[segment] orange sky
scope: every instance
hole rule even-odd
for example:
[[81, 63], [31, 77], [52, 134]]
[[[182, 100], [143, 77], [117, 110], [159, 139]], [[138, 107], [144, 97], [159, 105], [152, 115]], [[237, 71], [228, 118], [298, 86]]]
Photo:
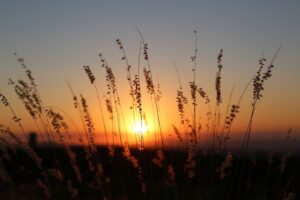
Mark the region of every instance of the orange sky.
[[[277, 84], [273, 82], [273, 76], [267, 83], [266, 90], [262, 99], [258, 104], [253, 123], [253, 130], [254, 138], [285, 138], [287, 130], [292, 127], [295, 131], [299, 130], [298, 121], [299, 112], [295, 112], [299, 107], [289, 107], [289, 105], [296, 105], [295, 100], [287, 98], [278, 94]], [[73, 142], [77, 143], [76, 136], [76, 128], [82, 133], [83, 128], [77, 110], [74, 109], [71, 93], [64, 81], [46, 83], [37, 76], [38, 85], [44, 104], [53, 108], [62, 113], [66, 121], [70, 126], [70, 132], [73, 136]], [[175, 72], [171, 72], [168, 79], [159, 78], [162, 95], [159, 105], [159, 114], [164, 142], [169, 145], [179, 141], [173, 129], [172, 124], [180, 128], [179, 119], [179, 114], [176, 101], [176, 91], [179, 87]], [[131, 107], [132, 102], [129, 93], [129, 88], [128, 83], [124, 77], [126, 73], [124, 64], [120, 63], [120, 67], [124, 66], [124, 73], [116, 73], [117, 85], [120, 95], [122, 110], [118, 110], [124, 115], [122, 117], [120, 113], [120, 125], [122, 133], [123, 143], [128, 137], [130, 145], [135, 145], [136, 141], [135, 125], [139, 120], [138, 112], [135, 110], [136, 123], [134, 122]], [[87, 100], [92, 119], [95, 125], [96, 143], [105, 143], [105, 137], [101, 115], [96, 93], [82, 68], [81, 73], [76, 80], [71, 80], [70, 82], [76, 94], [83, 94]], [[151, 107], [150, 95], [146, 93], [144, 78], [142, 75], [142, 98], [143, 112], [146, 117], [147, 126], [147, 131], [144, 135], [145, 147], [152, 147], [155, 142], [155, 134], [156, 136], [157, 144], [160, 145], [160, 135], [154, 101]], [[104, 70], [99, 67], [92, 68], [96, 77], [96, 84], [100, 92], [101, 100], [109, 142], [119, 144], [119, 137], [116, 116], [113, 127], [115, 134], [112, 138], [112, 128], [102, 95], [107, 90], [104, 82]], [[247, 91], [245, 96], [241, 104], [241, 109], [234, 123], [232, 131], [233, 136], [240, 138], [247, 125], [251, 110], [252, 88], [250, 87]], [[39, 132], [37, 127], [24, 108], [21, 102], [17, 100], [16, 95], [12, 92], [13, 88], [5, 87], [6, 95], [16, 112], [21, 118], [26, 131], [32, 131]], [[209, 137], [206, 126], [207, 122], [206, 114], [208, 111], [208, 107], [198, 94], [197, 117], [197, 121], [202, 125], [202, 129], [198, 133], [198, 137], [200, 141], [207, 141]], [[226, 108], [228, 104], [231, 87], [226, 81], [231, 81], [226, 76], [227, 65], [224, 65], [224, 74], [222, 74], [222, 82], [223, 102], [220, 107], [221, 119], [220, 127], [223, 126]], [[12, 122], [10, 111], [1, 105], [1, 123], [6, 125], [16, 132], [20, 131], [19, 127]], [[211, 99], [212, 99], [211, 106], [215, 106], [214, 72], [212, 72], [210, 84], [204, 84]], [[246, 83], [244, 80], [241, 84], [234, 82], [236, 84], [231, 102], [236, 104]], [[188, 82], [183, 78], [184, 93], [189, 98], [189, 104], [187, 108], [188, 118], [192, 120], [191, 111], [192, 109], [190, 97], [190, 90], [188, 86]], [[273, 133], [275, 134], [262, 137], [261, 132]], [[24, 78], [21, 68], [18, 73]], [[191, 78], [192, 73], [190, 69], [187, 72]], [[202, 70], [198, 69], [199, 77]], [[283, 102], [287, 107], [282, 107]], [[166, 75], [160, 74], [160, 78]], [[77, 124], [75, 129], [73, 123]], [[184, 138], [184, 131], [181, 133]], [[33, 73], [35, 77], [36, 72]]]
[[[25, 3], [16, 7], [13, 2], [0, 5], [0, 25], [3, 31], [0, 37], [0, 91], [6, 95], [17, 115], [21, 118], [25, 130], [38, 132], [38, 128], [14, 93], [13, 88], [7, 85], [8, 78], [15, 80], [26, 78], [13, 53], [17, 52], [31, 69], [38, 86], [44, 105], [61, 109], [72, 119], [81, 132], [82, 126], [78, 113], [74, 108], [71, 94], [66, 83], [69, 82], [77, 95], [82, 94], [87, 100], [92, 119], [95, 125], [96, 139], [100, 144], [104, 137], [102, 120], [96, 94], [82, 67], [88, 64], [94, 72], [102, 103], [105, 121], [109, 133], [111, 136], [111, 125], [102, 95], [107, 91], [105, 80], [105, 71], [101, 68], [97, 53], [103, 53], [115, 74], [121, 102], [123, 115], [121, 122], [122, 134], [127, 133], [131, 143], [135, 144], [135, 139], [129, 86], [126, 77], [126, 64], [121, 60], [122, 54], [114, 40], [120, 37], [125, 47], [129, 62], [132, 66], [132, 74], [137, 72], [140, 37], [134, 27], [139, 27], [149, 47], [149, 55], [154, 84], [160, 84], [162, 95], [159, 105], [159, 113], [164, 141], [171, 143], [177, 140], [172, 125], [179, 127], [179, 115], [176, 102], [176, 94], [179, 84], [173, 62], [177, 65], [184, 91], [191, 105], [189, 82], [193, 80], [193, 63], [190, 58], [194, 52], [194, 29], [198, 30], [198, 46], [196, 84], [204, 88], [212, 101], [211, 104], [214, 108], [216, 98], [215, 83], [217, 68], [217, 55], [222, 47], [224, 50], [221, 86], [223, 101], [220, 107], [222, 127], [231, 89], [235, 86], [231, 103], [237, 102], [246, 84], [258, 69], [258, 62], [263, 50], [268, 64], [280, 44], [284, 45], [276, 59], [272, 77], [266, 83], [262, 100], [258, 103], [253, 122], [253, 137], [257, 139], [262, 137], [262, 133], [267, 133], [263, 137], [276, 138], [285, 138], [287, 130], [291, 128], [296, 138], [299, 133], [300, 127], [300, 100], [299, 67], [300, 37], [299, 19], [300, 5], [296, 2], [282, 5], [280, 1], [265, 6], [259, 1], [238, 4], [233, 2], [224, 4], [203, 1], [187, 3], [174, 2], [170, 3], [132, 2], [131, 6], [121, 3], [117, 4], [105, 2], [105, 6], [95, 3], [82, 5], [78, 2], [70, 4], [64, 3], [59, 6], [53, 3]], [[147, 119], [148, 133], [144, 134], [146, 145], [153, 144], [155, 132], [159, 138], [158, 122], [154, 104], [146, 92], [145, 81], [141, 72], [143, 110]], [[246, 128], [251, 110], [252, 84], [241, 103], [241, 108], [232, 129], [238, 139]], [[199, 133], [199, 139], [204, 140], [208, 138], [206, 130], [208, 108], [198, 94], [197, 119], [203, 127]], [[13, 131], [20, 132], [19, 128], [11, 119], [10, 110], [0, 105], [0, 123], [10, 127]], [[69, 118], [65, 116], [73, 135], [76, 131]], [[147, 62], [141, 61], [141, 68], [147, 67]], [[116, 119], [112, 128], [117, 131]], [[187, 116], [191, 117], [191, 111]]]

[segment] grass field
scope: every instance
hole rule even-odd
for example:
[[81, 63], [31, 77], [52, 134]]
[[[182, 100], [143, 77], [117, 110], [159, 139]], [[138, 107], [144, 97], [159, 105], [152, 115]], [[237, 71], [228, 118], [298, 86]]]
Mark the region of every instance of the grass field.
[[[223, 50], [217, 55], [215, 84], [215, 97], [209, 97], [204, 88], [197, 85], [196, 75], [197, 67], [197, 32], [195, 31], [195, 45], [194, 54], [191, 58], [193, 78], [188, 84], [190, 90], [185, 92], [180, 75], [176, 68], [178, 79], [178, 87], [176, 100], [178, 113], [179, 124], [173, 124], [173, 133], [176, 141], [171, 148], [167, 148], [161, 121], [160, 99], [163, 94], [159, 91], [159, 84], [154, 81], [148, 55], [148, 46], [139, 30], [141, 38], [139, 60], [145, 64], [138, 66], [135, 72], [129, 63], [123, 43], [118, 38], [116, 41], [126, 67], [126, 75], [129, 86], [130, 105], [133, 119], [140, 125], [135, 128], [135, 146], [130, 146], [127, 136], [122, 130], [126, 123], [123, 114], [123, 103], [120, 97], [125, 92], [118, 89], [114, 72], [102, 54], [99, 54], [100, 64], [105, 74], [106, 85], [100, 87], [95, 82], [96, 78], [90, 66], [82, 66], [96, 94], [104, 133], [103, 145], [98, 145], [95, 139], [95, 125], [90, 113], [92, 109], [83, 95], [76, 95], [76, 89], [68, 84], [71, 95], [70, 101], [81, 120], [77, 133], [70, 133], [70, 127], [74, 126], [62, 111], [44, 105], [33, 74], [26, 64], [23, 58], [15, 54], [26, 78], [17, 80], [9, 79], [9, 83], [35, 124], [42, 131], [37, 135], [44, 138], [44, 144], [37, 144], [25, 130], [18, 112], [5, 95], [0, 93], [2, 105], [7, 108], [20, 133], [15, 133], [3, 124], [0, 127], [0, 199], [150, 199], [286, 199], [297, 199], [300, 189], [300, 160], [298, 152], [293, 152], [290, 143], [291, 129], [287, 133], [286, 148], [279, 153], [274, 151], [250, 151], [249, 144], [251, 138], [254, 115], [258, 104], [262, 99], [266, 81], [271, 77], [275, 59], [280, 51], [280, 47], [269, 62], [262, 56], [258, 62], [258, 69], [245, 87], [237, 102], [224, 100], [222, 88]], [[252, 93], [251, 108], [246, 130], [242, 133], [242, 139], [238, 148], [228, 148], [228, 143], [231, 139], [231, 129], [240, 111], [240, 103], [249, 89]], [[145, 130], [144, 99], [151, 101], [153, 117], [157, 123], [155, 139], [155, 145], [150, 149], [145, 148], [144, 134]], [[201, 127], [198, 110], [200, 104], [207, 109], [206, 133], [209, 137], [204, 149], [197, 140]], [[222, 104], [226, 107], [224, 114], [220, 108]]]

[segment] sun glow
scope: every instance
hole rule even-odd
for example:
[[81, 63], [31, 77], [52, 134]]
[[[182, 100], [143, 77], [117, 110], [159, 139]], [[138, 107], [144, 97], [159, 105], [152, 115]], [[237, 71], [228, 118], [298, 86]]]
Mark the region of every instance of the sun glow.
[[146, 124], [143, 120], [138, 120], [135, 124], [133, 128], [133, 131], [135, 135], [136, 144], [136, 148], [140, 150], [143, 150], [144, 148], [144, 139], [145, 133], [149, 132], [148, 131], [148, 128]]
[[141, 120], [137, 121], [133, 129], [135, 134], [141, 134], [143, 135], [148, 132], [148, 129], [144, 121], [139, 121]]

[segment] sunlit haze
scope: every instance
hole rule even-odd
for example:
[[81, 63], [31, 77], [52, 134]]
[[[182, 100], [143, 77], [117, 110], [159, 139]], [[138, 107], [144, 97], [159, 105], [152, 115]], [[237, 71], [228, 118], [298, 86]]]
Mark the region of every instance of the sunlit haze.
[[[183, 133], [185, 128], [181, 123], [176, 96], [181, 82], [184, 93], [188, 100], [185, 113], [191, 120], [193, 113], [190, 84], [193, 80], [193, 76], [195, 41], [194, 29], [197, 33], [196, 86], [205, 90], [211, 101], [211, 105], [214, 111], [216, 99], [215, 81], [218, 68], [218, 53], [223, 49], [221, 80], [222, 102], [219, 107], [221, 130], [225, 121], [227, 106], [237, 103], [250, 79], [254, 76], [259, 68], [259, 59], [263, 56], [267, 59], [266, 66], [270, 63], [278, 48], [283, 45], [275, 60], [272, 75], [265, 84], [262, 98], [257, 105], [253, 121], [251, 140], [286, 140], [288, 129], [292, 130], [291, 137], [298, 142], [300, 127], [300, 84], [299, 80], [300, 68], [299, 62], [300, 50], [300, 1], [295, 0], [285, 1], [278, 0], [228, 1], [141, 1], [90, 1], [86, 4], [81, 1], [11, 1], [0, 2], [0, 90], [7, 98], [16, 113], [21, 119], [25, 132], [39, 132], [43, 141], [42, 128], [37, 126], [15, 93], [13, 86], [7, 84], [10, 77], [14, 81], [21, 79], [27, 80], [26, 74], [18, 62], [15, 53], [26, 62], [27, 67], [31, 70], [45, 108], [52, 109], [62, 114], [70, 128], [69, 133], [74, 135], [73, 139], [77, 137], [77, 132], [84, 132], [83, 123], [74, 105], [73, 96], [67, 84], [79, 98], [81, 94], [86, 100], [95, 131], [95, 140], [97, 144], [105, 144], [105, 136], [110, 144], [119, 144], [123, 141], [147, 148], [164, 145], [161, 140], [171, 147], [180, 143], [174, 127]], [[231, 129], [231, 145], [242, 138], [250, 117], [253, 90], [251, 82], [240, 104], [240, 110]], [[205, 145], [210, 139], [208, 128], [211, 124], [207, 113], [211, 110], [197, 92], [197, 130], [199, 143]], [[140, 64], [141, 110], [135, 101], [133, 104], [126, 63], [123, 54], [115, 39], [120, 39], [131, 67], [132, 82]], [[108, 95], [106, 73], [99, 58], [100, 52], [114, 73], [118, 95], [116, 99]], [[19, 126], [12, 120], [11, 110], [0, 104], [0, 124], [7, 126], [22, 137]], [[155, 96], [148, 93], [143, 70], [148, 68], [150, 63], [155, 92]], [[88, 65], [94, 74], [97, 93], [82, 67]], [[148, 48], [149, 63], [144, 58], [140, 34], [140, 30]], [[113, 107], [113, 117], [106, 107], [106, 99], [110, 99]], [[70, 142], [78, 144], [78, 138]]]

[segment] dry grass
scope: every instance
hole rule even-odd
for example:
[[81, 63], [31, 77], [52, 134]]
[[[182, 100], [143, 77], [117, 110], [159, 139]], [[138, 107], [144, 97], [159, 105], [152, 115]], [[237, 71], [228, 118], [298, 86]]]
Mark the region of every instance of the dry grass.
[[[20, 185], [30, 190], [35, 198], [52, 199], [145, 199], [246, 199], [296, 199], [296, 185], [300, 182], [293, 177], [299, 177], [299, 160], [292, 156], [290, 149], [279, 158], [272, 156], [261, 158], [252, 153], [247, 152], [252, 128], [252, 123], [257, 104], [261, 100], [265, 82], [271, 77], [274, 61], [280, 51], [280, 47], [265, 70], [265, 64], [266, 60], [263, 56], [259, 61], [259, 69], [251, 80], [253, 84], [253, 91], [252, 108], [240, 150], [236, 152], [230, 151], [226, 145], [230, 138], [231, 128], [240, 110], [240, 104], [251, 82], [246, 85], [237, 103], [232, 103], [233, 90], [232, 89], [225, 114], [220, 113], [223, 101], [221, 80], [223, 49], [221, 49], [217, 57], [217, 70], [215, 82], [215, 106], [203, 87], [198, 86], [196, 78], [197, 66], [197, 31], [194, 32], [195, 40], [194, 54], [191, 58], [193, 65], [192, 71], [194, 79], [189, 82], [190, 91], [185, 91], [175, 64], [179, 85], [176, 98], [179, 119], [180, 123], [179, 127], [173, 124], [173, 130], [178, 139], [178, 144], [186, 151], [175, 153], [167, 150], [164, 143], [159, 106], [161, 95], [159, 84], [154, 82], [149, 57], [149, 48], [139, 30], [141, 38], [140, 49], [138, 61], [137, 72], [133, 72], [123, 44], [120, 39], [115, 40], [122, 54], [121, 58], [125, 63], [125, 69], [130, 91], [132, 118], [135, 122], [145, 123], [143, 99], [150, 98], [154, 118], [158, 124], [158, 129], [153, 131], [160, 134], [160, 144], [156, 144], [155, 134], [155, 152], [149, 152], [144, 147], [144, 139], [141, 133], [136, 134], [136, 149], [130, 149], [126, 129], [124, 138], [121, 129], [125, 122], [120, 95], [117, 86], [117, 79], [111, 67], [102, 54], [99, 54], [101, 68], [105, 71], [106, 89], [105, 94], [99, 94], [96, 82], [96, 77], [89, 66], [82, 66], [95, 90], [98, 102], [102, 125], [105, 133], [106, 147], [97, 147], [94, 124], [87, 99], [82, 95], [77, 96], [70, 84], [68, 84], [72, 97], [74, 106], [81, 120], [82, 132], [78, 132], [78, 138], [83, 150], [81, 153], [66, 142], [66, 138], [74, 140], [69, 132], [70, 125], [64, 113], [49, 107], [45, 107], [42, 101], [33, 75], [26, 65], [24, 59], [15, 54], [20, 65], [24, 71], [27, 79], [14, 81], [9, 79], [10, 84], [27, 111], [34, 121], [39, 131], [45, 134], [50, 146], [48, 150], [49, 155], [43, 155], [42, 150], [30, 146], [7, 127], [0, 125], [0, 197], [8, 199], [20, 198], [13, 193], [21, 190]], [[210, 146], [201, 156], [197, 136], [200, 132], [202, 125], [198, 119], [197, 107], [202, 103], [208, 107], [207, 118], [207, 132], [210, 136]], [[4, 94], [0, 92], [1, 101], [3, 106], [9, 109], [12, 119], [20, 129], [26, 139], [30, 138], [23, 127], [21, 119]], [[141, 57], [142, 52], [146, 66], [143, 70], [146, 88], [142, 88], [140, 73]], [[63, 153], [54, 146], [59, 143], [63, 148]], [[142, 96], [144, 89], [149, 96]], [[287, 140], [289, 141], [291, 133], [289, 130]], [[102, 108], [105, 101], [106, 113]], [[117, 133], [119, 142], [115, 142]], [[185, 96], [190, 92], [190, 97]], [[10, 191], [6, 195], [5, 190]], [[31, 196], [25, 195], [25, 199]]]

